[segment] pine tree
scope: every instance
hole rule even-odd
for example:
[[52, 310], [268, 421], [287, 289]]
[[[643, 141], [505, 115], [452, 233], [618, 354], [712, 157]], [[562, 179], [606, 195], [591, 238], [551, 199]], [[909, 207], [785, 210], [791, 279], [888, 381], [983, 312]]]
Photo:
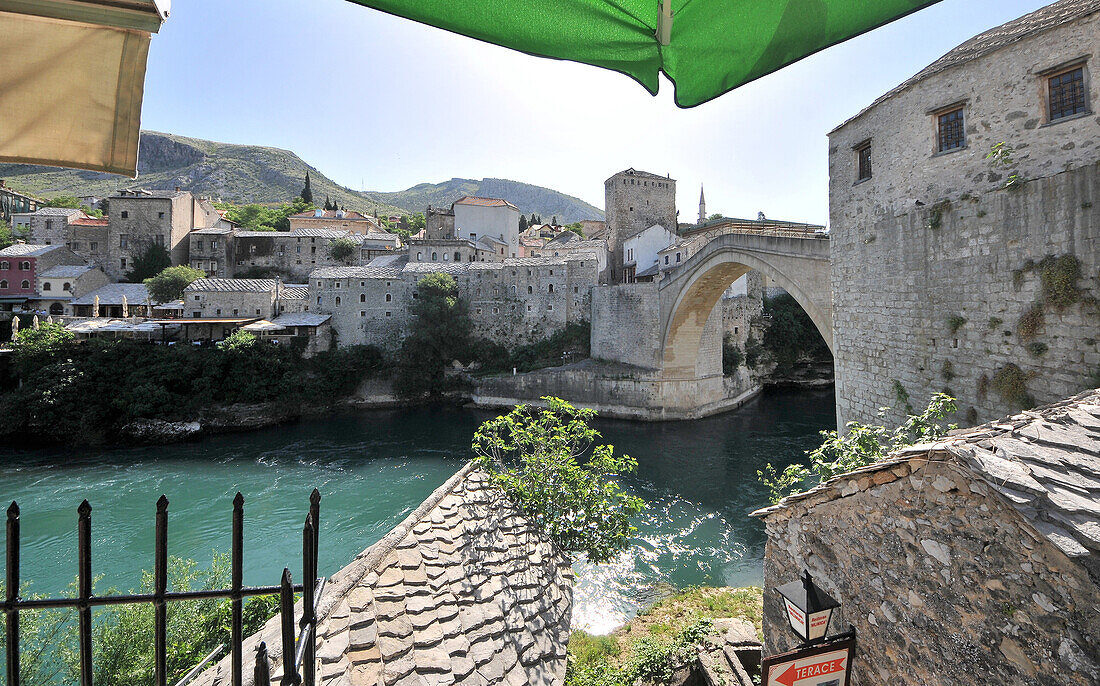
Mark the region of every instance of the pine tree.
[[308, 171], [306, 172], [305, 183], [303, 189], [301, 193], [301, 197], [305, 202], [309, 203], [313, 203], [313, 194], [312, 194], [310, 177]]
[[521, 215], [519, 222], [519, 231], [521, 232], [525, 231], [528, 227], [528, 223], [527, 219], [525, 215]]
[[538, 223], [536, 220], [536, 216], [533, 212], [530, 217], [529, 224], [529, 226], [532, 226]]
[[325, 202], [323, 208], [326, 211], [332, 210], [329, 197], [326, 194]]
[[552, 217], [551, 225], [553, 226], [557, 226], [558, 224], [557, 218], [556, 215]]

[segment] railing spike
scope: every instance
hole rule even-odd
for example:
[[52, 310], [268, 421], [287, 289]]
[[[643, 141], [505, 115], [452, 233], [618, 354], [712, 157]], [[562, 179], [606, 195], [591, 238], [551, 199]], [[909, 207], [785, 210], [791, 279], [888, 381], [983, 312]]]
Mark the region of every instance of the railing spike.
[[238, 491], [235, 496], [233, 500], [233, 504], [235, 508], [239, 508], [243, 507], [244, 502], [244, 498], [241, 492]]
[[160, 512], [167, 510], [169, 503], [169, 501], [166, 496], [162, 494], [156, 503], [157, 511]]
[[9, 519], [14, 518], [18, 518], [20, 514], [20, 509], [16, 501], [12, 501], [12, 502], [7, 510], [7, 515]]

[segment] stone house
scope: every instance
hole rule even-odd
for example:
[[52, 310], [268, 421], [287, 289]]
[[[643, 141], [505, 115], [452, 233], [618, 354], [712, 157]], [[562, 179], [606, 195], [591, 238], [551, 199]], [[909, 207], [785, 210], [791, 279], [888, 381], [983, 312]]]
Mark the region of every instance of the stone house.
[[[1096, 55], [1100, 54], [1100, 1], [1062, 0], [970, 39], [883, 96], [829, 134], [830, 204], [833, 310], [839, 424], [873, 419], [879, 407], [899, 405], [898, 397], [911, 397], [913, 407], [921, 406], [933, 391], [947, 390], [960, 399], [960, 420], [972, 425], [1033, 404], [1063, 398], [1084, 388], [1100, 362], [1100, 320], [1094, 303], [1100, 295], [1100, 165], [1100, 83], [1095, 77]], [[1043, 291], [1043, 280], [1069, 283], [1060, 298]], [[898, 420], [903, 409], [896, 407], [889, 420]]]
[[[573, 571], [566, 556], [490, 482], [484, 472], [469, 464], [436, 490], [394, 529], [329, 578], [318, 604], [317, 683], [333, 686], [393, 686], [397, 684], [439, 684], [561, 686], [564, 682], [572, 606]], [[244, 642], [243, 655], [253, 656], [261, 640], [268, 646], [272, 681], [281, 679], [280, 619], [276, 617]], [[222, 686], [231, 683], [231, 656], [227, 656], [196, 678], [195, 686]], [[251, 684], [252, 666], [246, 661], [245, 684]]]
[[497, 261], [505, 260], [500, 251], [507, 247], [505, 243], [487, 236], [484, 236], [476, 241], [465, 239], [418, 239], [410, 240], [408, 248], [408, 261], [413, 262], [455, 263]]
[[111, 282], [101, 269], [95, 266], [85, 264], [83, 265], [56, 265], [39, 274], [36, 281], [36, 294], [33, 298], [35, 309], [43, 311], [50, 315], [74, 315], [72, 301]]
[[172, 265], [189, 265], [189, 234], [192, 230], [211, 227], [221, 221], [221, 216], [209, 201], [178, 188], [174, 191], [124, 190], [109, 198], [107, 244], [104, 271], [115, 280], [120, 280], [132, 268], [135, 257], [140, 256], [154, 244], [168, 250]]
[[1100, 677], [1100, 389], [1054, 404], [960, 432], [940, 442], [906, 448], [885, 460], [828, 481], [815, 488], [757, 512], [766, 527], [764, 631], [768, 655], [796, 646], [775, 586], [797, 579], [804, 568], [841, 604], [832, 621], [832, 634], [854, 626], [859, 640], [852, 686], [902, 681], [917, 686], [975, 683], [1095, 685]]
[[46, 207], [30, 213], [17, 213], [12, 216], [11, 226], [15, 229], [23, 232], [29, 242], [37, 244], [55, 245], [59, 244], [64, 245], [68, 244], [71, 239], [68, 226], [71, 221], [88, 216], [83, 209]]
[[308, 357], [330, 349], [333, 340], [330, 315], [304, 312], [281, 314], [269, 320], [263, 319], [244, 325], [242, 329], [256, 335], [261, 341], [281, 345], [294, 345], [300, 341], [303, 354]]
[[610, 283], [623, 282], [623, 266], [626, 261], [624, 244], [627, 239], [655, 225], [663, 226], [675, 231], [677, 224], [676, 195], [676, 180], [631, 168], [616, 174], [605, 180], [605, 210], [608, 233], [607, 239], [610, 252]]
[[592, 253], [596, 256], [600, 282], [605, 284], [608, 277], [609, 255], [607, 241], [603, 239], [585, 239], [570, 231], [563, 231], [553, 239], [538, 247], [531, 248], [526, 256], [531, 257], [556, 257], [565, 256], [575, 252]]
[[309, 291], [308, 284], [283, 284], [277, 306], [279, 314], [287, 313], [289, 314], [307, 312], [310, 310], [309, 303]]
[[190, 318], [273, 318], [279, 310], [277, 304], [283, 285], [275, 279], [238, 279], [202, 278], [194, 281], [185, 288], [183, 296], [184, 306], [184, 316]]
[[519, 252], [519, 223], [520, 211], [516, 206], [502, 199], [466, 196], [453, 203], [451, 209], [454, 215], [454, 238], [468, 240], [476, 242], [483, 238], [492, 238], [500, 242], [498, 249], [501, 257], [517, 257]]
[[377, 233], [385, 233], [382, 228], [377, 218], [367, 216], [355, 211], [318, 209], [293, 215], [288, 218], [291, 231], [302, 229], [319, 229], [333, 231], [351, 232], [360, 234]]
[[639, 280], [653, 280], [658, 275], [660, 267], [659, 258], [659, 253], [666, 248], [676, 243], [677, 237], [675, 233], [658, 224], [654, 225], [624, 240], [622, 246], [623, 253], [622, 272], [622, 283], [633, 283]]
[[56, 265], [81, 265], [86, 264], [83, 259], [63, 245], [52, 245], [17, 243], [0, 250], [0, 301], [9, 311], [15, 304], [20, 304], [36, 294], [37, 277]]
[[424, 238], [431, 239], [448, 239], [455, 237], [455, 216], [453, 210], [449, 208], [433, 208], [430, 204], [425, 211], [425, 223]]

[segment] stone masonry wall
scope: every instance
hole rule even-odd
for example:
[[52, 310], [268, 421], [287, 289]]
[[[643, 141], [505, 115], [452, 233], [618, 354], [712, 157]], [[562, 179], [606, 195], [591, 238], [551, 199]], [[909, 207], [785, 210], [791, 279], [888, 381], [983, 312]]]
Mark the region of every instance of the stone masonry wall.
[[656, 282], [598, 286], [592, 289], [592, 306], [591, 355], [592, 359], [613, 361], [648, 369], [659, 369], [661, 362], [660, 302], [658, 295], [658, 285]]
[[842, 604], [832, 619], [831, 634], [855, 626], [859, 640], [851, 686], [897, 683], [919, 686], [977, 684], [1096, 684], [1100, 678], [1100, 590], [1084, 570], [1035, 529], [985, 484], [952, 462], [911, 460], [835, 482], [841, 495], [825, 502], [796, 502], [766, 516], [764, 631], [767, 655], [793, 648], [797, 644], [773, 587], [796, 579], [804, 568]]
[[[863, 222], [833, 233], [834, 324], [836, 339], [838, 422], [872, 420], [880, 407], [895, 407], [890, 419], [898, 420], [906, 402], [919, 411], [934, 391], [945, 391], [960, 399], [959, 422], [969, 426], [1029, 406], [1067, 397], [1094, 385], [1100, 369], [1100, 313], [1096, 299], [1100, 294], [1100, 166], [1093, 165], [1022, 184], [1018, 190], [1002, 190], [956, 201], [938, 210], [925, 209]], [[1047, 256], [1072, 256], [1080, 264], [1079, 301], [1064, 308], [1042, 304], [1042, 268], [1034, 266]]]

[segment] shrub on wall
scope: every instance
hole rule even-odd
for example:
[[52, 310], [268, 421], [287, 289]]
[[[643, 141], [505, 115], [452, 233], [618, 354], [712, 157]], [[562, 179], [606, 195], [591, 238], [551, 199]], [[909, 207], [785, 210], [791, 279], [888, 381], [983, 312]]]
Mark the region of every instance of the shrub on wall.
[[1001, 397], [1007, 403], [1017, 409], [1024, 409], [1034, 406], [1034, 401], [1026, 386], [1029, 376], [1020, 367], [1013, 363], [1009, 363], [996, 371], [991, 380], [991, 386]]
[[744, 361], [744, 354], [730, 333], [726, 333], [723, 339], [722, 358], [724, 376], [732, 376]]
[[1017, 323], [1017, 334], [1021, 342], [1026, 342], [1035, 338], [1041, 331], [1045, 323], [1045, 315], [1042, 307], [1036, 304], [1032, 306], [1022, 314]]

